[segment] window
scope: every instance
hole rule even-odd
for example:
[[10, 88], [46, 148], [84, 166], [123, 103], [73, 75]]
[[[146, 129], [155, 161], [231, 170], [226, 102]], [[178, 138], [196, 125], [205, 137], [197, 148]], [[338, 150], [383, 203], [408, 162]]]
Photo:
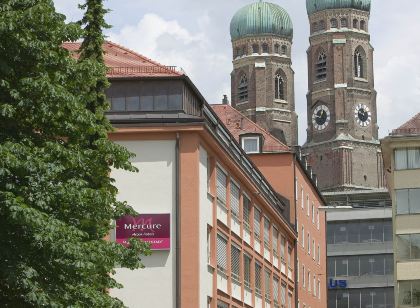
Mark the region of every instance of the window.
[[420, 258], [420, 234], [407, 234], [405, 235], [396, 235], [397, 245], [396, 255], [397, 261], [414, 260], [419, 260]]
[[234, 219], [238, 221], [239, 221], [240, 217], [240, 207], [239, 202], [240, 192], [240, 188], [232, 181], [231, 180], [230, 187], [230, 192], [231, 190], [230, 197], [230, 203], [231, 213]]
[[273, 240], [272, 238], [273, 254], [274, 256], [278, 257], [278, 246], [279, 234], [279, 230], [278, 232], [277, 228], [273, 227]]
[[226, 303], [218, 300], [217, 303], [217, 308], [229, 308], [229, 305]]
[[322, 31], [326, 29], [326, 25], [324, 20], [321, 20], [319, 23], [319, 30]]
[[346, 18], [342, 18], [341, 21], [341, 27], [343, 28], [347, 28], [348, 26], [348, 20]]
[[398, 291], [397, 293], [399, 297], [397, 302], [401, 305], [405, 305], [413, 307], [418, 307], [420, 304], [420, 280], [414, 280], [410, 281], [399, 281], [398, 284]]
[[302, 246], [304, 249], [305, 245], [305, 230], [303, 224], [302, 227], [302, 236], [301, 234], [302, 242]]
[[250, 222], [251, 216], [251, 203], [249, 199], [246, 195], [243, 195], [243, 213], [244, 227], [246, 231], [250, 232], [250, 228], [251, 220]]
[[292, 301], [293, 295], [292, 297], [292, 292], [289, 291], [288, 296], [288, 308], [292, 308]]
[[300, 280], [300, 272], [299, 259], [297, 259], [297, 280], [298, 284]]
[[357, 19], [354, 19], [353, 22], [353, 27], [354, 29], [358, 29], [358, 27], [359, 23]]
[[245, 47], [244, 45], [242, 48], [242, 56], [246, 56], [248, 54], [247, 49], [246, 45]]
[[301, 188], [301, 206], [303, 210], [304, 208], [304, 194], [303, 185]]
[[281, 286], [281, 303], [282, 307], [285, 307], [286, 303], [286, 284], [282, 283]]
[[319, 53], [315, 66], [316, 80], [322, 80], [326, 79], [327, 73], [327, 59], [326, 55], [323, 51]]
[[283, 55], [287, 55], [287, 46], [286, 45], [282, 45], [281, 50], [281, 54]]
[[312, 205], [312, 223], [315, 223], [315, 207], [313, 202]]
[[238, 94], [239, 102], [244, 102], [248, 100], [248, 82], [247, 77], [244, 73], [240, 78], [240, 80], [238, 88]]
[[317, 32], [318, 30], [318, 24], [319, 23], [316, 22], [312, 23], [312, 30], [313, 32]]
[[416, 169], [420, 168], [420, 148], [409, 148], [407, 149], [399, 149], [395, 150], [395, 169], [398, 170], [412, 169]]
[[320, 264], [320, 246], [318, 243], [317, 257], [317, 263]]
[[302, 265], [302, 284], [303, 288], [306, 288], [306, 276], [305, 267], [306, 266]]
[[320, 227], [320, 220], [319, 213], [319, 209], [317, 209], [316, 213], [317, 211], [317, 228], [319, 231]]
[[309, 196], [308, 194], [306, 199], [307, 207], [307, 215], [309, 218], [310, 214], [310, 205]]
[[259, 52], [259, 48], [258, 44], [254, 44], [253, 43], [252, 48], [254, 54], [258, 54]]
[[321, 299], [321, 283], [319, 279], [318, 281], [318, 289], [317, 287], [318, 291], [318, 299]]
[[245, 254], [243, 255], [243, 259], [244, 265], [243, 263], [244, 269], [244, 283], [246, 288], [251, 289], [251, 258], [249, 255]]
[[217, 176], [216, 191], [218, 204], [222, 206], [224, 208], [226, 208], [226, 197], [227, 187], [226, 189], [227, 183], [227, 177], [225, 173], [219, 168], [217, 168]]
[[279, 44], [275, 44], [274, 47], [274, 52], [277, 54], [281, 53], [280, 52], [280, 48]]
[[298, 199], [298, 179], [299, 178], [295, 177], [295, 201], [299, 200]]
[[337, 18], [336, 20], [335, 18], [330, 20], [330, 24], [331, 28], [337, 28], [338, 26]]
[[285, 98], [285, 83], [283, 78], [279, 72], [278, 72], [275, 77], [275, 99], [279, 99], [284, 100]]
[[361, 48], [357, 48], [354, 55], [354, 66], [355, 77], [361, 78], [365, 78], [366, 77], [365, 72], [365, 56], [364, 52]]
[[316, 276], [314, 273], [313, 278], [313, 294], [316, 298], [317, 294], [317, 287], [316, 280]]
[[207, 263], [210, 264], [211, 264], [211, 227], [209, 226], [207, 226]]
[[236, 283], [240, 283], [240, 249], [238, 248], [234, 245], [232, 245], [231, 248], [231, 272], [232, 278]]
[[285, 248], [286, 242], [285, 237], [281, 236], [281, 240], [280, 253], [281, 259], [284, 263], [285, 261]]
[[262, 46], [262, 52], [265, 53], [269, 53], [269, 47], [267, 43], [264, 43]]
[[241, 137], [242, 147], [244, 151], [248, 154], [253, 153], [259, 153], [260, 151], [260, 139], [258, 136], [255, 136], [251, 137]]
[[270, 302], [271, 300], [271, 288], [270, 290], [271, 282], [271, 272], [269, 270], [265, 269], [265, 297], [266, 301]]
[[420, 213], [420, 189], [402, 189], [400, 190], [396, 190], [396, 208], [397, 214], [416, 214]]
[[293, 266], [292, 251], [292, 247], [289, 243], [288, 245], [288, 269], [290, 273], [293, 271]]
[[316, 246], [314, 238], [312, 241], [312, 246], [313, 260], [315, 260], [316, 254]]
[[225, 274], [226, 274], [227, 268], [227, 240], [219, 234], [217, 236], [217, 267], [219, 271]]
[[308, 273], [307, 277], [308, 287], [308, 292], [311, 293], [311, 274], [309, 270]]
[[261, 296], [262, 280], [261, 273], [262, 269], [261, 265], [257, 262], [255, 262], [255, 291], [258, 296]]
[[360, 23], [360, 30], [361, 30], [365, 31], [366, 29], [366, 22], [363, 20], [361, 20]]
[[275, 276], [274, 275], [273, 282], [273, 298], [275, 306], [277, 307], [279, 303], [279, 278], [278, 278]]
[[254, 235], [256, 240], [260, 241], [260, 230], [261, 212], [256, 208], [254, 208]]
[[270, 222], [268, 218], [264, 216], [264, 245], [266, 249], [270, 249]]

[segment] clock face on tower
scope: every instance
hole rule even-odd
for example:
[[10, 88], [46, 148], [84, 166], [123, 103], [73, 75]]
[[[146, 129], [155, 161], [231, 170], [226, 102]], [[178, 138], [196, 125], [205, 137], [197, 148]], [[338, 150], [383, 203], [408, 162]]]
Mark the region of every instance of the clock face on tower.
[[330, 119], [330, 112], [327, 106], [323, 105], [319, 105], [321, 106], [316, 107], [314, 111], [312, 116], [312, 120], [314, 128], [318, 130], [322, 130], [326, 128], [328, 126]]
[[369, 109], [370, 108], [363, 104], [358, 104], [355, 108], [355, 119], [360, 126], [365, 127], [369, 125], [371, 120], [371, 113]]

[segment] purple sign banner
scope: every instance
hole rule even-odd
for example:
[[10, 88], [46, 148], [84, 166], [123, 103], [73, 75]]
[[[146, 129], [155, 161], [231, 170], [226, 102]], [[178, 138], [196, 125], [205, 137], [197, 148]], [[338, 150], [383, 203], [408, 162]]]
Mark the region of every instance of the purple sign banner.
[[143, 214], [136, 216], [124, 216], [116, 221], [116, 242], [127, 246], [129, 238], [138, 238], [146, 242], [150, 243], [151, 250], [170, 250], [170, 214]]

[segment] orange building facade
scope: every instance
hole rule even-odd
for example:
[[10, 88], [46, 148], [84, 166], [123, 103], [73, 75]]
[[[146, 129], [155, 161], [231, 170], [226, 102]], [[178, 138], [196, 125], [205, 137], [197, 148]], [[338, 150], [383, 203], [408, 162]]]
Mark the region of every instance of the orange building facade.
[[297, 245], [296, 272], [297, 294], [295, 307], [310, 308], [327, 307], [326, 250], [326, 221], [325, 212], [319, 208], [326, 204], [316, 186], [316, 176], [312, 172], [310, 167], [300, 157], [298, 148], [295, 154], [287, 147], [262, 128], [257, 125], [228, 105], [212, 105], [215, 111], [238, 141], [244, 147], [248, 147], [244, 141], [249, 142], [249, 138], [256, 138], [258, 147], [247, 154], [277, 192], [290, 200], [290, 218], [298, 233]]

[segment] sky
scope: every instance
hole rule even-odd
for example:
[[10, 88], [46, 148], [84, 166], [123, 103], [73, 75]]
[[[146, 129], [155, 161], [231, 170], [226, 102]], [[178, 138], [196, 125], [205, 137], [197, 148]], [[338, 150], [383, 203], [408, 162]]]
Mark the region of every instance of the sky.
[[[125, 46], [139, 53], [163, 64], [181, 67], [192, 80], [209, 103], [220, 103], [224, 93], [230, 97], [230, 74], [232, 70], [231, 45], [229, 30], [230, 20], [238, 9], [255, 1], [249, 0], [107, 0], [104, 5], [112, 11], [106, 17], [112, 28], [106, 31], [107, 39]], [[404, 123], [420, 111], [420, 17], [420, 0], [373, 0], [369, 27], [374, 53], [375, 88], [377, 92], [378, 123], [380, 128], [380, 137], [384, 137], [393, 129]], [[306, 139], [306, 122], [307, 66], [306, 51], [309, 45], [309, 24], [304, 0], [270, 0], [286, 9], [291, 16], [294, 26], [294, 33], [292, 54], [293, 68], [295, 72], [295, 89], [296, 111], [299, 116], [299, 143], [303, 144]], [[82, 14], [77, 5], [84, 0], [54, 0], [57, 10], [66, 15], [68, 21], [78, 21]]]

